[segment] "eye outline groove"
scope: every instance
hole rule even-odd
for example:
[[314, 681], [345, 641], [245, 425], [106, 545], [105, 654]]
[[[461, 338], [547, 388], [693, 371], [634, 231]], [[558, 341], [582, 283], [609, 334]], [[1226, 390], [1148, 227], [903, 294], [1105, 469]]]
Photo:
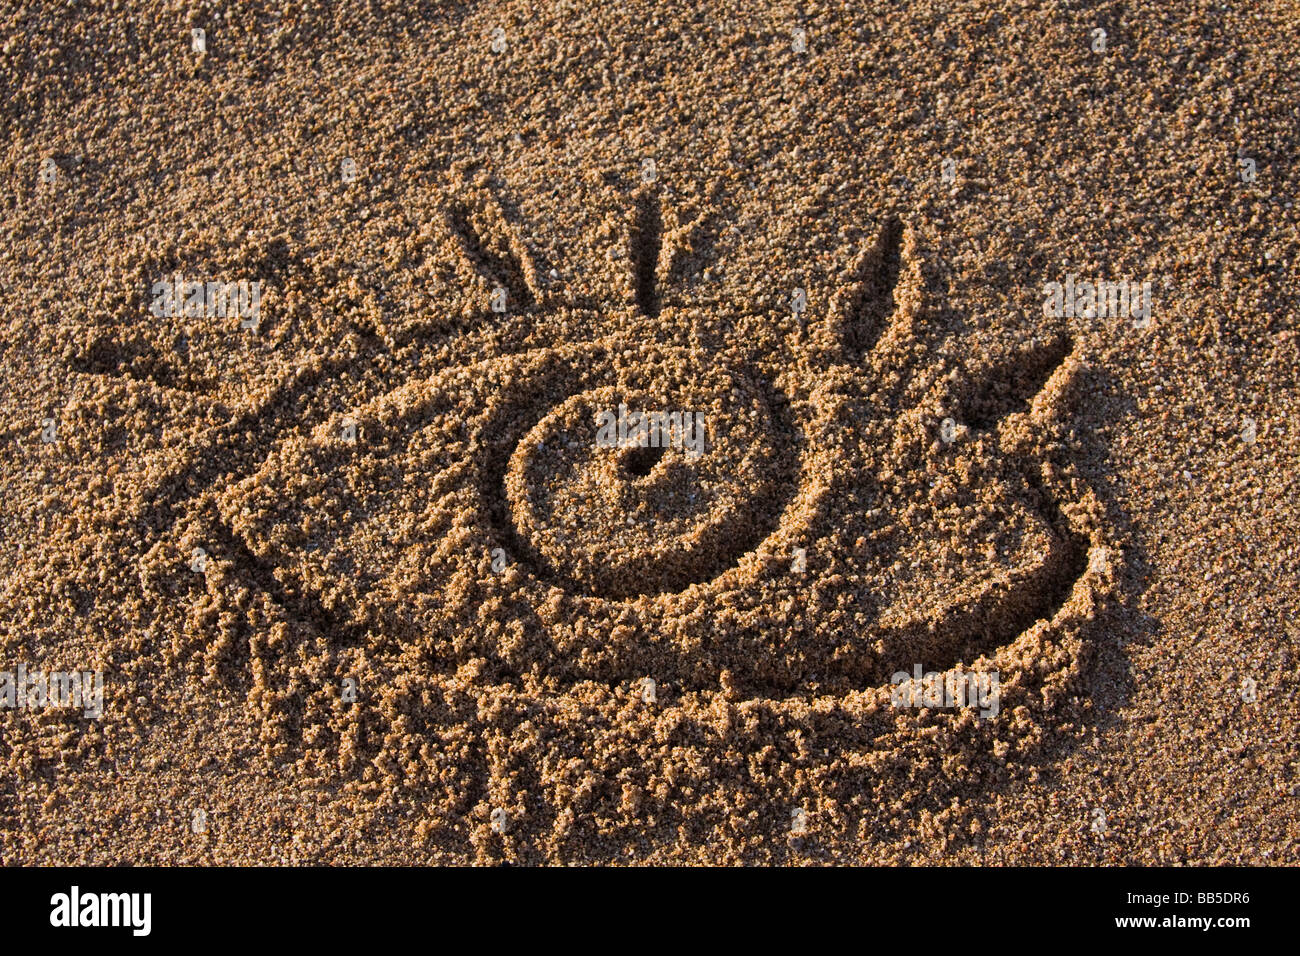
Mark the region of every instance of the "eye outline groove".
[[[1036, 396], [1042, 392], [1052, 377], [1074, 351], [1074, 342], [1068, 334], [1060, 331], [1043, 342], [1036, 342], [969, 371], [975, 386], [971, 396], [961, 404], [961, 418], [972, 430], [993, 431], [1009, 416], [1027, 411]], [[1001, 397], [990, 398], [990, 391], [1005, 383], [1012, 383]]]

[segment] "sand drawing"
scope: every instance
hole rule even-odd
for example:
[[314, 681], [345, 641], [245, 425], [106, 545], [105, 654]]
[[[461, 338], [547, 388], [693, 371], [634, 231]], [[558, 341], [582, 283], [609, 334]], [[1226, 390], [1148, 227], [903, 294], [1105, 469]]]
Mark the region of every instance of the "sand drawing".
[[[615, 334], [575, 314], [564, 324], [592, 335], [449, 365], [426, 377], [371, 374], [347, 357], [296, 372], [258, 407], [211, 431], [210, 444], [159, 484], [146, 503], [155, 546], [183, 553], [201, 545], [208, 555], [204, 573], [188, 576], [189, 619], [177, 660], [198, 654], [210, 676], [246, 688], [248, 702], [264, 719], [269, 752], [363, 781], [421, 752], [399, 775], [404, 786], [426, 786], [435, 767], [455, 762], [456, 748], [427, 746], [441, 732], [484, 740], [507, 730], [467, 718], [455, 702], [466, 679], [547, 711], [594, 692], [610, 699], [642, 699], [641, 681], [655, 681], [655, 709], [687, 715], [720, 699], [746, 707], [754, 720], [798, 723], [823, 710], [854, 728], [826, 761], [872, 763], [927, 746], [927, 727], [945, 727], [935, 758], [954, 751], [989, 760], [994, 747], [1039, 745], [1074, 692], [1098, 634], [1091, 624], [1113, 593], [1120, 548], [1109, 538], [1105, 509], [1074, 471], [1060, 441], [1087, 349], [1052, 328], [1020, 351], [951, 368], [936, 360], [919, 262], [927, 252], [902, 218], [887, 217], [821, 315], [805, 315], [784, 355], [760, 354], [738, 340], [713, 349], [679, 344], [691, 317], [668, 286], [683, 267], [653, 193], [642, 193], [627, 230], [631, 301]], [[562, 312], [499, 206], [480, 196], [474, 209], [453, 204], [444, 220], [454, 251], [489, 290], [505, 288], [509, 309], [503, 316], [490, 307], [444, 339], [474, 334], [522, 314]], [[678, 446], [604, 448], [594, 440], [601, 411], [619, 408], [692, 410], [708, 425], [702, 455]], [[959, 709], [890, 707], [898, 671], [997, 674], [1000, 720]], [[171, 388], [166, 363], [88, 356], [83, 371], [126, 374], [134, 367]], [[635, 726], [623, 726], [617, 752], [655, 775]], [[220, 448], [252, 449], [240, 474], [222, 475]], [[456, 771], [466, 781], [484, 758], [464, 752]], [[712, 745], [721, 752], [735, 743], [722, 732]], [[146, 586], [159, 601], [170, 586]], [[356, 701], [339, 702], [346, 682]]]

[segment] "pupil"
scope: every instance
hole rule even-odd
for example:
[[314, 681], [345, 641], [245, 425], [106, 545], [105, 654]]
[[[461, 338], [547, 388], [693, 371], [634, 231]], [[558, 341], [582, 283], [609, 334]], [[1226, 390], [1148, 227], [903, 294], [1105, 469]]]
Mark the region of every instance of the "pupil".
[[665, 451], [664, 447], [647, 446], [634, 448], [624, 456], [624, 468], [628, 474], [637, 477], [646, 477], [662, 457]]

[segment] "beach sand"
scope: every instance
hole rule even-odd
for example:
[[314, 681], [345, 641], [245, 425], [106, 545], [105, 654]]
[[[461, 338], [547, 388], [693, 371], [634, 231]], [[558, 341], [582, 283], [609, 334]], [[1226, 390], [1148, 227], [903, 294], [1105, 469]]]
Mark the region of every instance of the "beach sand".
[[[1298, 860], [1297, 653], [1297, 305], [1300, 7], [1175, 2], [1140, 11], [1109, 3], [759, 4], [743, 15], [714, 4], [31, 4], [2, 14], [4, 216], [0, 247], [0, 861], [9, 864], [648, 864], [1291, 864]], [[102, 675], [102, 706], [42, 706], [16, 686], [18, 670]], [[620, 413], [677, 413], [684, 426], [646, 447], [606, 447], [596, 432]]]

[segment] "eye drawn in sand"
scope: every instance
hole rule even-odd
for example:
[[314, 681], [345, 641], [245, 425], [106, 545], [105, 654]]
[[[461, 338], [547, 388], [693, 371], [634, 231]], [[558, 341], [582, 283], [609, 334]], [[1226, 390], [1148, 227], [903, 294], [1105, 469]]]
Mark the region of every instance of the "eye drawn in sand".
[[[653, 193], [645, 193], [629, 219], [627, 302], [611, 335], [595, 316], [557, 300], [517, 234], [486, 235], [465, 209], [450, 209], [447, 244], [480, 279], [482, 315], [461, 337], [479, 336], [476, 360], [453, 362], [427, 376], [356, 381], [347, 407], [324, 412], [306, 426], [260, 412], [222, 432], [228, 445], [257, 424], [262, 464], [188, 498], [162, 488], [159, 509], [179, 554], [200, 543], [211, 553], [206, 600], [211, 624], [228, 612], [245, 623], [224, 628], [214, 659], [244, 659], [228, 645], [242, 639], [262, 707], [279, 693], [277, 753], [310, 746], [382, 755], [395, 713], [365, 710], [365, 687], [411, 682], [447, 699], [468, 678], [521, 699], [581, 687], [636, 699], [647, 678], [663, 711], [725, 697], [780, 721], [826, 707], [857, 728], [850, 737], [858, 753], [887, 754], [926, 746], [928, 726], [965, 739], [956, 749], [990, 750], [1014, 713], [1018, 735], [1041, 739], [1058, 705], [1076, 690], [1091, 644], [1090, 623], [1114, 590], [1118, 556], [1101, 503], [1070, 466], [1064, 440], [1085, 349], [1059, 332], [1004, 356], [945, 360], [923, 277], [921, 240], [901, 220], [889, 219], [824, 308], [810, 308], [781, 355], [729, 341], [717, 349], [684, 346], [679, 331], [722, 302], [693, 303], [675, 289], [683, 260]], [[999, 672], [1001, 716], [982, 722], [968, 712], [891, 708], [891, 675], [915, 667]], [[596, 416], [619, 406], [701, 412], [708, 424], [704, 451], [598, 448]], [[527, 325], [539, 316], [592, 335], [482, 355], [494, 322]], [[289, 381], [262, 408], [283, 411], [348, 367], [344, 357]], [[362, 688], [360, 709], [339, 709], [335, 687], [357, 677]], [[512, 312], [494, 316], [486, 292], [505, 287]]]

